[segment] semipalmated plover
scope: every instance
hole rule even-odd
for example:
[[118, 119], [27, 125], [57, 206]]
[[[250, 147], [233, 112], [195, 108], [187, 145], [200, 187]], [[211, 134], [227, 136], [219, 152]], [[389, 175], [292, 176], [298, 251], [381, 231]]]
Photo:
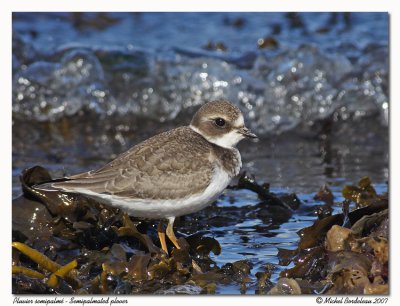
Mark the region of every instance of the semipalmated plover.
[[[94, 199], [102, 203], [119, 208], [133, 216], [146, 218], [168, 220], [166, 234], [176, 247], [179, 248], [173, 229], [174, 220], [178, 216], [193, 213], [204, 208], [213, 202], [229, 184], [232, 178], [238, 174], [242, 165], [240, 153], [236, 147], [237, 143], [244, 138], [256, 138], [255, 134], [245, 127], [243, 115], [237, 107], [226, 101], [212, 101], [202, 106], [195, 114], [189, 126], [180, 127], [154, 136], [136, 145], [100, 169], [66, 177], [64, 181], [51, 182], [37, 186], [38, 189], [57, 190], [68, 193], [77, 193]], [[165, 238], [165, 233], [160, 222], [158, 232], [163, 250], [168, 253]]]

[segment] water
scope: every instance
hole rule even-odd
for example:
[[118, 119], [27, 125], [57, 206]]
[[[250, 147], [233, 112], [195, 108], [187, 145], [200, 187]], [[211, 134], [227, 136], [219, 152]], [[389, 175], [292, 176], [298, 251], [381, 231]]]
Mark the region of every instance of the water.
[[[245, 122], [261, 137], [258, 143], [239, 143], [245, 171], [255, 175], [260, 182], [269, 182], [273, 192], [296, 192], [302, 202], [302, 207], [286, 220], [261, 218], [252, 212], [259, 202], [255, 193], [243, 190], [227, 190], [215, 205], [198, 214], [212, 218], [215, 209], [227, 217], [235, 207], [241, 212], [238, 218], [226, 224], [211, 222], [206, 232], [221, 242], [222, 254], [213, 258], [219, 264], [247, 258], [253, 263], [252, 276], [268, 262], [278, 265], [277, 248], [295, 248], [298, 240], [296, 231], [311, 224], [316, 217], [313, 208], [319, 203], [312, 199], [321, 185], [326, 184], [334, 191], [335, 202], [341, 202], [341, 189], [345, 184], [357, 182], [362, 176], [370, 176], [379, 192], [387, 191], [388, 169], [388, 118], [389, 106], [388, 83], [388, 15], [384, 13], [356, 13], [352, 14], [304, 13], [293, 15], [277, 13], [114, 13], [105, 15], [57, 13], [15, 13], [13, 17], [13, 197], [21, 193], [18, 176], [24, 168], [39, 164], [48, 168], [54, 176], [76, 173], [98, 167], [136, 143], [154, 134], [179, 125], [188, 124], [193, 113], [205, 100], [227, 98], [239, 106], [245, 115]], [[232, 285], [217, 287], [217, 293], [239, 293], [239, 286]], [[183, 229], [178, 229], [181, 234], [194, 234]], [[274, 281], [282, 267], [278, 267], [273, 276]], [[256, 288], [249, 287], [247, 293], [252, 294]]]

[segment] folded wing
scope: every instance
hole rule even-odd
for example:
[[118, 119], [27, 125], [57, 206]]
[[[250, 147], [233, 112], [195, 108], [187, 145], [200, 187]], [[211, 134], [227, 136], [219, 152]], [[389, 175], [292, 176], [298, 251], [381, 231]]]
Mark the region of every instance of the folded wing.
[[100, 169], [68, 177], [66, 181], [52, 183], [51, 187], [68, 192], [75, 192], [83, 194], [106, 194], [139, 199], [169, 199], [186, 197], [194, 193], [199, 193], [209, 186], [214, 169], [214, 165], [210, 162], [212, 158], [211, 150], [207, 142], [203, 138], [188, 127], [182, 127], [155, 136], [135, 146]]

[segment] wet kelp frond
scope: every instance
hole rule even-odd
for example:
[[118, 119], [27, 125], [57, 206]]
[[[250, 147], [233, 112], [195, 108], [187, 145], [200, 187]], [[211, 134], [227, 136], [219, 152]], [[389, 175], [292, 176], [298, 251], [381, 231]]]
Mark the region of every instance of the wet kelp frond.
[[[53, 272], [49, 276], [45, 283], [49, 286], [53, 288], [58, 286], [58, 278], [66, 279], [73, 280], [73, 282], [73, 283], [78, 281], [74, 280], [72, 275], [69, 275], [70, 272], [77, 267], [77, 263], [76, 259], [64, 266], [61, 266], [43, 254], [31, 248], [23, 243], [17, 242], [13, 242], [12, 247], [18, 250], [23, 254], [34, 262], [38, 265], [37, 269], [43, 270], [45, 272]], [[45, 274], [22, 266], [13, 265], [12, 270], [12, 274], [22, 274], [31, 278], [46, 279]]]
[[[286, 284], [286, 289], [290, 282], [297, 281], [302, 293], [353, 294], [388, 294], [389, 287], [388, 270], [388, 256], [389, 252], [388, 239], [388, 195], [378, 195], [373, 187], [369, 178], [365, 177], [361, 179], [357, 186], [344, 186], [343, 193], [346, 200], [343, 204], [343, 213], [329, 216], [316, 221], [313, 225], [299, 231], [300, 241], [296, 250], [279, 249], [278, 256], [282, 265], [287, 265], [292, 262], [296, 265], [292, 268], [282, 271], [280, 275]], [[287, 293], [278, 284], [269, 293]], [[348, 209], [350, 202], [354, 202], [355, 206], [354, 210], [349, 213]]]
[[[36, 190], [34, 186], [42, 180], [52, 179], [44, 168], [36, 167], [24, 171], [21, 178], [25, 194], [13, 202], [13, 293], [108, 294], [216, 294], [220, 285], [236, 284], [242, 294], [253, 288], [256, 294], [310, 294], [320, 293], [340, 294], [351, 293], [379, 294], [388, 292], [388, 200], [386, 195], [379, 195], [375, 192], [369, 179], [363, 178], [357, 186], [346, 186], [343, 191], [346, 200], [342, 203], [343, 213], [332, 215], [333, 195], [325, 185], [318, 193], [315, 199], [326, 204], [315, 206], [315, 214], [319, 219], [312, 226], [299, 230], [300, 241], [296, 250], [278, 249], [279, 265], [284, 266], [294, 263], [293, 267], [280, 272], [280, 279], [274, 284], [270, 277], [277, 267], [265, 261], [264, 271], [252, 272], [253, 264], [247, 260], [239, 260], [218, 266], [210, 254], [219, 255], [223, 250], [219, 242], [200, 229], [197, 233], [178, 239], [180, 249], [175, 249], [171, 243], [167, 255], [159, 246], [154, 222], [132, 218], [119, 210], [79, 196], [66, 196], [57, 192], [49, 193]], [[267, 184], [260, 185], [252, 178], [243, 174], [234, 188], [248, 189], [257, 193], [261, 202], [239, 211], [227, 208], [233, 215], [206, 221], [215, 224], [240, 221], [242, 210], [261, 220], [271, 220], [278, 225], [289, 220], [295, 210], [302, 209], [303, 204], [294, 193], [279, 195], [271, 193]]]
[[61, 266], [36, 250], [31, 248], [25, 244], [23, 243], [17, 242], [13, 242], [11, 246], [15, 248], [35, 262], [41, 267], [51, 272], [56, 272]]

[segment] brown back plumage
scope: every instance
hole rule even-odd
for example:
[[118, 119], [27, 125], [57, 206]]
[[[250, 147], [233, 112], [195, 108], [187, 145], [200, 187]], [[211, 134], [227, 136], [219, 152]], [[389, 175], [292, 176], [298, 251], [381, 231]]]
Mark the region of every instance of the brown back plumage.
[[[189, 127], [181, 127], [157, 135], [133, 147], [100, 169], [68, 177], [69, 181], [53, 183], [52, 187], [69, 192], [80, 192], [84, 189], [93, 192], [140, 199], [168, 199], [183, 198], [204, 191], [210, 183], [214, 170], [218, 163], [217, 156], [236, 156], [234, 152], [228, 149], [220, 148], [210, 143]], [[221, 167], [230, 168], [233, 177], [234, 170], [229, 163], [222, 163]]]

